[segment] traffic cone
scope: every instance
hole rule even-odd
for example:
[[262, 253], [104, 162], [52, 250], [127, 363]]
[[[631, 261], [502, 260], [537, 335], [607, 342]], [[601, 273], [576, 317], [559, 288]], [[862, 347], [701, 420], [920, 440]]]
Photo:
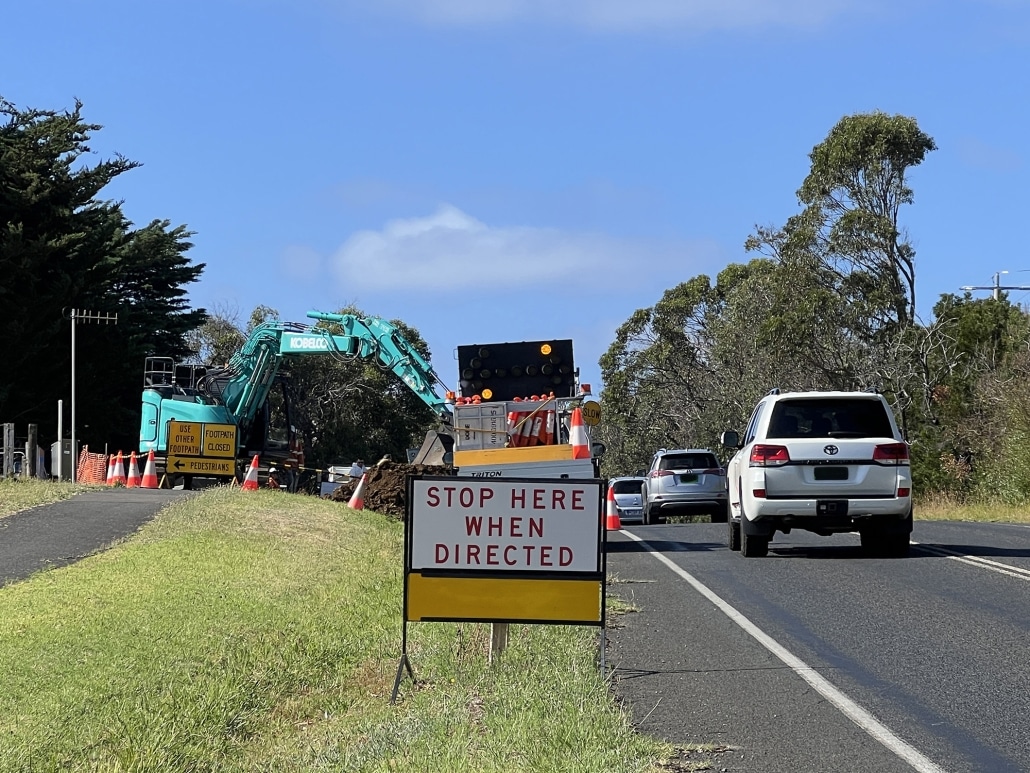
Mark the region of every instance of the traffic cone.
[[255, 455], [242, 485], [242, 489], [246, 491], [255, 491], [259, 489], [258, 474], [259, 456]]
[[366, 481], [367, 473], [363, 473], [355, 490], [347, 505], [349, 508], [357, 510], [362, 510], [364, 506], [363, 498]]
[[508, 443], [509, 447], [517, 447], [521, 445], [521, 428], [518, 423], [521, 414], [518, 411], [512, 410], [507, 413]]
[[581, 408], [577, 407], [572, 411], [570, 430], [570, 442], [572, 446], [572, 455], [573, 459], [591, 459], [590, 442], [583, 421]]
[[609, 487], [607, 493], [606, 530], [621, 530], [621, 522], [614, 496], [614, 488]]
[[107, 474], [105, 484], [108, 486], [114, 486], [116, 482], [115, 471], [115, 458], [113, 454], [108, 456]]
[[543, 431], [543, 445], [554, 445], [555, 412], [552, 408], [545, 411], [545, 417]]
[[119, 451], [115, 461], [113, 483], [110, 485], [126, 485], [126, 480], [125, 465], [121, 451]]
[[141, 488], [155, 489], [159, 488], [159, 482], [156, 473], [155, 455], [153, 450], [149, 450], [141, 482]]
[[135, 488], [140, 486], [140, 476], [136, 454], [136, 452], [132, 450], [130, 457], [127, 476], [125, 484], [127, 488]]

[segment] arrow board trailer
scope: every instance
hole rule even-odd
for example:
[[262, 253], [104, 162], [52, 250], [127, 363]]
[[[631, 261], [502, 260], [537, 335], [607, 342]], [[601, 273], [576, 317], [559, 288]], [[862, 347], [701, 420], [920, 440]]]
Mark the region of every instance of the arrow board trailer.
[[405, 621], [507, 622], [604, 625], [604, 547], [606, 531], [602, 526], [603, 481], [597, 479], [514, 478], [488, 479], [454, 476], [409, 476], [405, 558]]

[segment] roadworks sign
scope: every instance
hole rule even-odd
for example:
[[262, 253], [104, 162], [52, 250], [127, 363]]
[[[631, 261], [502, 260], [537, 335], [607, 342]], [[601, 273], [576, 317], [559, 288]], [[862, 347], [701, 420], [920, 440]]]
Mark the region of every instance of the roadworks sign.
[[169, 455], [166, 464], [166, 469], [173, 474], [194, 475], [212, 477], [233, 477], [235, 473], [235, 460], [194, 456], [175, 456]]

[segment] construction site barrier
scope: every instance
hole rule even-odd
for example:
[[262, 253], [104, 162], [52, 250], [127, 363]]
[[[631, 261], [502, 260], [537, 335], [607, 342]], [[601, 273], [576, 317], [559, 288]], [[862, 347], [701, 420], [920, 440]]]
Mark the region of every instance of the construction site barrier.
[[88, 446], [84, 446], [80, 454], [76, 468], [76, 479], [78, 483], [93, 484], [106, 484], [109, 459], [109, 454], [98, 454], [89, 452]]

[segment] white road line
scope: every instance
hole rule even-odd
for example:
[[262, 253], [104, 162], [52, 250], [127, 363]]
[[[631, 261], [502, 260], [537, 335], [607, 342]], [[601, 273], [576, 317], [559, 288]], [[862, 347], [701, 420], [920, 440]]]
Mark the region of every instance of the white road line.
[[934, 553], [966, 564], [983, 568], [1002, 574], [1030, 581], [1030, 570], [975, 556], [972, 556], [943, 548], [927, 545], [912, 541], [910, 544], [928, 552]]
[[647, 541], [624, 530], [625, 535], [637, 542], [647, 546], [652, 555], [692, 586], [746, 632], [809, 684], [815, 690], [882, 745], [910, 764], [918, 773], [944, 773], [944, 769], [930, 760], [909, 744], [895, 735], [867, 711], [839, 690], [813, 668], [791, 653], [742, 614], [692, 575], [661, 553], [653, 550]]

